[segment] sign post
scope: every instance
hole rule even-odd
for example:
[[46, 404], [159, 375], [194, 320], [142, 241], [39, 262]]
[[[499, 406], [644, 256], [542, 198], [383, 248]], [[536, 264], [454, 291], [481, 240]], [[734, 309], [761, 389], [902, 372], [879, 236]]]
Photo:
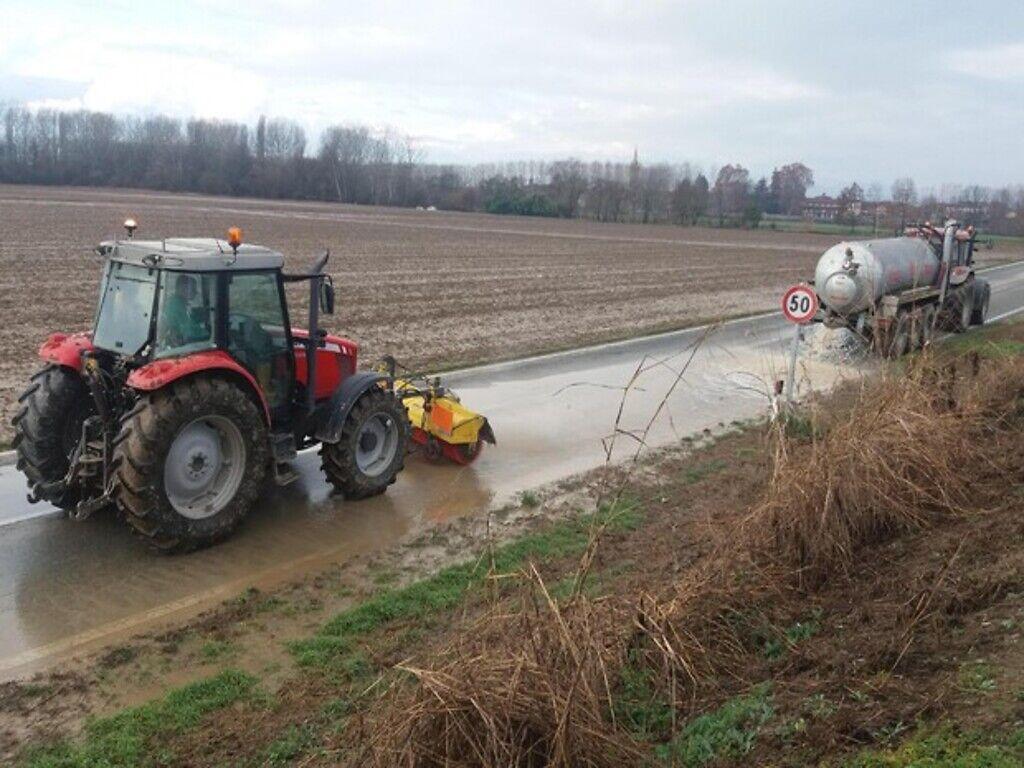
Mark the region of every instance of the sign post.
[[796, 367], [799, 345], [803, 337], [803, 326], [812, 321], [819, 309], [818, 297], [810, 285], [799, 284], [791, 287], [784, 294], [782, 302], [783, 313], [787, 320], [794, 324], [794, 334], [790, 349], [788, 370], [785, 388], [785, 398], [787, 402], [792, 403], [795, 384]]

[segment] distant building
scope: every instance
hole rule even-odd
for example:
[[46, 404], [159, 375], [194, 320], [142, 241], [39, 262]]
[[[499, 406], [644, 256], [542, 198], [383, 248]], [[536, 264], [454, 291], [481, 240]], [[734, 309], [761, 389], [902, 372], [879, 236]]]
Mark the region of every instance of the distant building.
[[963, 201], [945, 205], [944, 210], [945, 219], [955, 219], [963, 223], [970, 223], [978, 225], [986, 223], [988, 219], [987, 212], [987, 204], [980, 202], [974, 202]]
[[877, 202], [855, 199], [845, 202], [824, 194], [813, 198], [806, 199], [802, 208], [802, 214], [805, 219], [822, 222], [835, 222], [840, 221], [846, 223], [852, 221], [862, 224], [884, 221], [887, 215], [889, 204], [881, 201]]
[[803, 204], [802, 209], [802, 214], [804, 218], [817, 221], [825, 221], [830, 222], [836, 220], [841, 212], [841, 204], [834, 198], [823, 194], [816, 197], [806, 199]]

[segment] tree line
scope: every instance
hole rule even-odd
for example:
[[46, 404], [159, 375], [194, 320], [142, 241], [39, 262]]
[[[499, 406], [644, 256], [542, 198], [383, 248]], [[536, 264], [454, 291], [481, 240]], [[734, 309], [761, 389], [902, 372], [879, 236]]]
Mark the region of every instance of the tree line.
[[[688, 164], [641, 164], [636, 154], [631, 162], [533, 161], [467, 165], [441, 165], [427, 162], [413, 140], [395, 131], [377, 131], [357, 124], [327, 127], [312, 146], [303, 127], [290, 119], [260, 117], [254, 125], [218, 120], [122, 116], [90, 111], [68, 112], [12, 106], [0, 109], [0, 182], [140, 188], [268, 198], [321, 200], [360, 204], [415, 207], [622, 222], [757, 226], [764, 216], [800, 217], [815, 175], [800, 161], [783, 165], [756, 181], [742, 164], [728, 164], [706, 173]], [[955, 194], [971, 201], [981, 216], [1011, 230], [1024, 220], [1024, 196], [1019, 189], [992, 190], [968, 186]], [[906, 217], [948, 201], [926, 196], [918, 200], [911, 179], [893, 185], [892, 200]], [[855, 184], [842, 191], [848, 210], [857, 207], [848, 201], [864, 192]]]

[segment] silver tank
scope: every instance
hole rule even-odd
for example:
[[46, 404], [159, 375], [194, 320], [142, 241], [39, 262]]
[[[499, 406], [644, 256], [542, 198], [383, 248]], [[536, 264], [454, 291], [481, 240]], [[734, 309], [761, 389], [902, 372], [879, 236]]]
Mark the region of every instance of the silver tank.
[[839, 315], [850, 316], [866, 310], [884, 296], [912, 288], [936, 284], [941, 260], [923, 238], [900, 237], [880, 240], [841, 242], [830, 248], [820, 257], [815, 272], [815, 287], [822, 304]]

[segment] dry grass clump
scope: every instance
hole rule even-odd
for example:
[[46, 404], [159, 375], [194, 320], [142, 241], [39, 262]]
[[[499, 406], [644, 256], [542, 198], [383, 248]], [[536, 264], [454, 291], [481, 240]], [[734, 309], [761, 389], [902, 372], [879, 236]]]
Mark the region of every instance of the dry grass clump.
[[863, 385], [850, 409], [825, 422], [823, 433], [805, 450], [780, 450], [775, 473], [763, 503], [749, 517], [746, 528], [754, 549], [767, 557], [798, 569], [802, 579], [817, 582], [853, 566], [857, 548], [905, 531], [927, 526], [943, 515], [961, 514], [989, 503], [984, 491], [986, 478], [1006, 470], [1004, 435], [1008, 417], [1018, 410], [1024, 388], [1024, 365], [1018, 360], [1003, 361], [979, 371], [977, 365], [962, 361], [942, 365], [925, 358], [903, 372]]
[[523, 594], [521, 610], [511, 612], [491, 611], [456, 636], [454, 642], [429, 669], [403, 663], [398, 668], [416, 678], [413, 686], [398, 685], [382, 699], [374, 714], [369, 763], [380, 766], [584, 766], [599, 768], [635, 764], [642, 754], [629, 738], [610, 724], [612, 688], [626, 648], [628, 619], [614, 601], [590, 601], [580, 595], [562, 604], [552, 599], [536, 571], [520, 575], [529, 582]]
[[786, 575], [773, 568], [766, 570], [738, 550], [704, 561], [688, 571], [660, 597], [649, 594], [641, 595], [631, 645], [661, 682], [660, 688], [676, 703], [676, 709], [689, 710], [700, 694], [729, 683], [748, 679], [751, 672], [750, 655], [755, 646], [775, 631], [771, 609], [785, 601], [789, 590]]

